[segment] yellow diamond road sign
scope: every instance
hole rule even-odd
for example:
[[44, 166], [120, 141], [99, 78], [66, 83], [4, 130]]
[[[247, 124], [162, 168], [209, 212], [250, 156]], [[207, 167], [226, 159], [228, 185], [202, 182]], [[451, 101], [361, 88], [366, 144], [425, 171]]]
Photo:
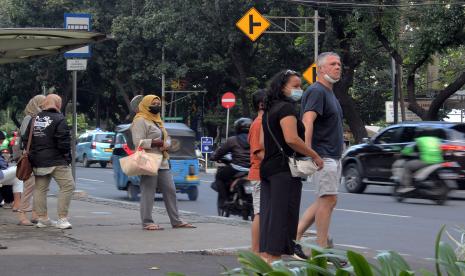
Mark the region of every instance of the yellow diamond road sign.
[[253, 41], [255, 41], [270, 25], [269, 21], [258, 12], [255, 8], [251, 8], [235, 25], [246, 35]]
[[303, 76], [307, 82], [311, 84], [316, 82], [318, 80], [317, 75], [316, 69], [316, 65], [314, 62], [303, 74]]

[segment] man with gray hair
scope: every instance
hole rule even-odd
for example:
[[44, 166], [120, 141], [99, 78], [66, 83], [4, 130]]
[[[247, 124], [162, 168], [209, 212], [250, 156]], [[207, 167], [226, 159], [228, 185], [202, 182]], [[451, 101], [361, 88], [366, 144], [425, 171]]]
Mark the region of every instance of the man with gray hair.
[[[343, 149], [343, 114], [342, 109], [333, 91], [333, 86], [341, 77], [341, 63], [339, 55], [333, 52], [324, 52], [319, 55], [317, 59], [317, 71], [318, 81], [310, 86], [305, 92], [302, 98], [301, 105], [301, 114], [302, 120], [305, 126], [305, 142], [323, 158], [324, 162], [324, 167], [313, 175], [311, 180], [315, 187], [318, 198], [306, 211], [299, 222], [296, 240], [300, 240], [304, 232], [315, 222], [317, 231], [317, 241], [318, 245], [324, 248], [328, 247], [328, 235], [332, 212], [336, 205], [341, 172], [341, 165], [340, 160]], [[296, 245], [296, 255], [301, 258], [307, 257], [303, 253], [299, 245]]]

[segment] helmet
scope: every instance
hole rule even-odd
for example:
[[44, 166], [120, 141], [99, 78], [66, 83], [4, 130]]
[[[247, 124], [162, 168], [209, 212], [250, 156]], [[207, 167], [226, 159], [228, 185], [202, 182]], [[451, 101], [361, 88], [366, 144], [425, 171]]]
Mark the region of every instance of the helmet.
[[252, 119], [243, 117], [238, 119], [234, 122], [234, 126], [236, 134], [247, 133], [249, 132], [249, 129], [252, 123]]

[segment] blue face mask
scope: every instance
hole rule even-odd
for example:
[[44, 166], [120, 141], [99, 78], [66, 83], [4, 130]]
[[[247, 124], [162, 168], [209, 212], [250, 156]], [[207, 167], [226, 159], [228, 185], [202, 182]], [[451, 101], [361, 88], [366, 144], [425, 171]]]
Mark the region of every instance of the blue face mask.
[[303, 90], [301, 89], [291, 89], [291, 96], [290, 94], [289, 98], [296, 102], [300, 100], [302, 96], [303, 92]]

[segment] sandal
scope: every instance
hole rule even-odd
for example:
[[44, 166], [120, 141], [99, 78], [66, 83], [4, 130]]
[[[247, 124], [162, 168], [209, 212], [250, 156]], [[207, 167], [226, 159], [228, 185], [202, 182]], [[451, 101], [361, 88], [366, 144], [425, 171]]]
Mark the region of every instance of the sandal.
[[164, 230], [164, 228], [156, 224], [148, 224], [143, 227], [143, 230], [150, 231], [157, 231]]
[[191, 228], [189, 229], [197, 228], [197, 227], [189, 223], [184, 223], [177, 225], [173, 226], [174, 229], [185, 228]]
[[18, 225], [23, 226], [32, 226], [34, 225], [31, 221], [27, 220], [23, 220], [19, 222], [18, 221]]

